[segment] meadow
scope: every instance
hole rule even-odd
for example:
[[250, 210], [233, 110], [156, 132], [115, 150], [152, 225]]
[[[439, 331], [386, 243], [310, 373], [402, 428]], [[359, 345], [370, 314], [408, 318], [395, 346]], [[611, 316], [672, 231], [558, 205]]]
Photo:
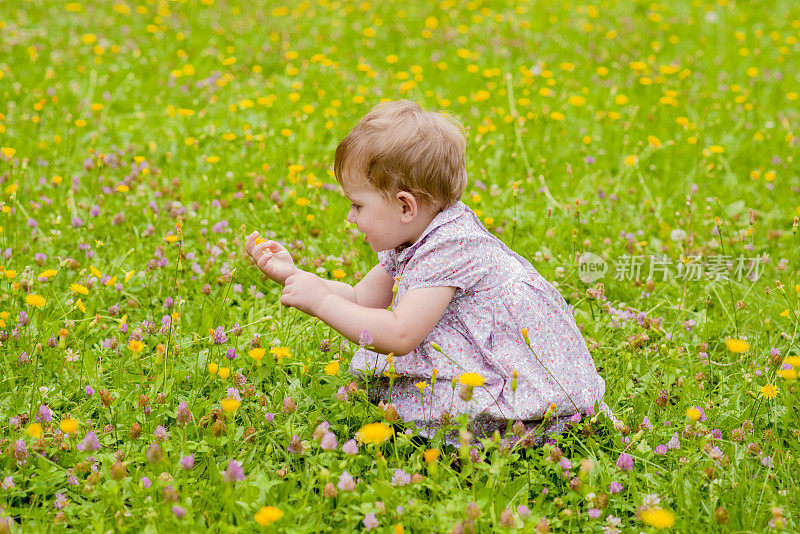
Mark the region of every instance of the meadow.
[[[645, 2], [363, 1], [248, 2], [232, 0], [0, 1], [0, 532], [88, 531], [466, 532], [798, 532], [799, 442], [797, 371], [800, 366], [800, 167], [800, 6], [790, 0]], [[354, 285], [378, 260], [346, 217], [349, 205], [332, 174], [335, 145], [374, 104], [399, 97], [454, 114], [468, 129], [466, 202], [496, 236], [526, 258], [568, 300], [607, 388], [606, 399], [618, 422], [600, 414], [571, 418], [569, 429], [541, 447], [529, 447], [513, 431], [475, 445], [418, 444], [416, 427], [395, 420], [392, 407], [368, 403], [366, 388], [346, 372], [356, 346], [317, 320], [279, 304], [280, 287], [265, 278], [242, 252], [246, 236], [255, 231], [286, 244], [300, 268]]]

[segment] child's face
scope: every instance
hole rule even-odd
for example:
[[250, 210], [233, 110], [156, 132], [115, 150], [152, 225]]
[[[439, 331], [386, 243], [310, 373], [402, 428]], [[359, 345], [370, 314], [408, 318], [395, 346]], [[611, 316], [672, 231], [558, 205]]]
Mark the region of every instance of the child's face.
[[356, 225], [359, 231], [365, 234], [365, 239], [375, 252], [393, 249], [407, 241], [408, 237], [403, 234], [407, 230], [400, 220], [402, 212], [401, 204], [388, 202], [376, 190], [364, 189], [349, 189], [345, 194], [351, 202], [351, 207], [347, 217], [348, 222]]

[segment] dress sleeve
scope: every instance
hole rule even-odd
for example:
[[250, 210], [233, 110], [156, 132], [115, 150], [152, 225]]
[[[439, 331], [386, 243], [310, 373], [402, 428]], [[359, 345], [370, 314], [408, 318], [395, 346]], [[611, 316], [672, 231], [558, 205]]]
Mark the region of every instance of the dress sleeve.
[[387, 250], [378, 252], [379, 265], [389, 274], [394, 277], [397, 273], [397, 266], [396, 253], [392, 250]]
[[462, 235], [428, 240], [417, 249], [409, 260], [401, 276], [408, 290], [416, 288], [449, 286], [465, 290], [473, 288], [483, 275], [482, 260], [485, 255], [485, 247], [481, 246], [480, 239]]

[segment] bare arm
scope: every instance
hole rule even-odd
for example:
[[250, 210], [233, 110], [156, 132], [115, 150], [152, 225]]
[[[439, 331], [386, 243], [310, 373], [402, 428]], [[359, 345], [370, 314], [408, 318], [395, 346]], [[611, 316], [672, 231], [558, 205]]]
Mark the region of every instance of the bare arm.
[[367, 330], [373, 340], [371, 348], [377, 352], [405, 355], [421, 344], [442, 316], [455, 291], [455, 287], [431, 287], [409, 290], [394, 310], [370, 308], [353, 303], [336, 294], [330, 294], [324, 297], [314, 311], [316, 316], [353, 342], [358, 342], [363, 330]]
[[365, 277], [354, 286], [342, 282], [322, 279], [326, 286], [331, 292], [349, 301], [367, 308], [386, 308], [391, 304], [394, 279], [379, 265], [375, 265]]

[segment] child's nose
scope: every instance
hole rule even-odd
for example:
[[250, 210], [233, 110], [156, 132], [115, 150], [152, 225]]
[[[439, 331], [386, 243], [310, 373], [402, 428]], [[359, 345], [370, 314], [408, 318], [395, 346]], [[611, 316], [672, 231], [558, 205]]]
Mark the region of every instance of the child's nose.
[[347, 221], [351, 223], [351, 224], [355, 224], [356, 222], [355, 210], [351, 208], [347, 216]]

